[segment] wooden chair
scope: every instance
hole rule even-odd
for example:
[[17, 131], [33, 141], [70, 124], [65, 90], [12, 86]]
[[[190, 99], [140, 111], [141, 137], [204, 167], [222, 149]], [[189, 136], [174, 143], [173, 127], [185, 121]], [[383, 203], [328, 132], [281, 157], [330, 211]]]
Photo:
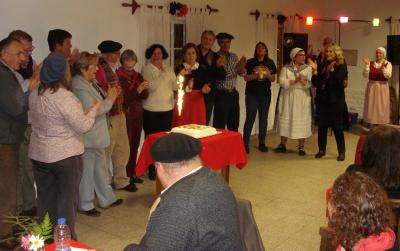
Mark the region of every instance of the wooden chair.
[[393, 231], [395, 231], [397, 239], [399, 239], [400, 235], [400, 220], [399, 216], [400, 210], [400, 199], [390, 199], [391, 204], [393, 212], [393, 222], [392, 220]]
[[327, 227], [320, 227], [319, 233], [321, 237], [320, 248], [319, 250], [322, 251], [334, 251], [336, 250], [336, 246], [333, 243], [333, 241], [335, 237], [334, 231], [331, 228]]

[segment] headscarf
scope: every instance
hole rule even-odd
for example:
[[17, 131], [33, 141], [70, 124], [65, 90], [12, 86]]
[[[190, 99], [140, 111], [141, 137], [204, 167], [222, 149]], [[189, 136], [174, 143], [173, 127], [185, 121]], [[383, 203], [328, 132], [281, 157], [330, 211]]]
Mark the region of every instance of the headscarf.
[[295, 60], [294, 59], [298, 52], [299, 53], [300, 51], [304, 51], [302, 48], [296, 47], [297, 48], [293, 48], [290, 53], [290, 56], [291, 60]]
[[387, 55], [386, 50], [384, 47], [379, 47], [375, 50], [378, 50], [382, 52], [383, 53], [383, 57], [386, 58], [386, 53]]

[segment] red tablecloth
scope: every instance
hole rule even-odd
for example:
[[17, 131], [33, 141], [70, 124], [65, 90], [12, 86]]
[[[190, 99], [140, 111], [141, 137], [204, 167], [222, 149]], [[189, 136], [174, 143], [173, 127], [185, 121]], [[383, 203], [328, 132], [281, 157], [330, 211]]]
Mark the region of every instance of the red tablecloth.
[[[71, 240], [71, 246], [73, 247], [87, 249], [92, 249], [92, 248], [86, 245], [73, 240]], [[45, 251], [54, 251], [55, 249], [55, 244], [53, 243], [49, 245], [48, 244], [45, 248]]]
[[[201, 151], [200, 156], [204, 164], [204, 165], [216, 170], [228, 165], [236, 165], [237, 168], [242, 169], [247, 163], [247, 158], [241, 134], [237, 132], [225, 130], [219, 130], [220, 134], [200, 139], [202, 143], [203, 147]], [[152, 134], [147, 136], [142, 147], [136, 167], [136, 174], [141, 177], [145, 172], [150, 164], [154, 162], [150, 155], [150, 148], [154, 140], [162, 136], [166, 135], [166, 132]]]

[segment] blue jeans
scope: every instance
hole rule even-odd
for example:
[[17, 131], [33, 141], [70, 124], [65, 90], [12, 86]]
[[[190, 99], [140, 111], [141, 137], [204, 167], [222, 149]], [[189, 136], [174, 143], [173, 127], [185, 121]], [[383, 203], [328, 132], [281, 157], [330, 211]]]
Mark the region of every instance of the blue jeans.
[[271, 92], [270, 90], [267, 96], [254, 96], [246, 95], [245, 99], [246, 109], [246, 118], [244, 126], [243, 137], [244, 144], [248, 146], [253, 125], [255, 121], [256, 115], [258, 109], [259, 119], [259, 133], [258, 137], [260, 145], [265, 143], [266, 132], [267, 128], [268, 116], [269, 108], [271, 100]]

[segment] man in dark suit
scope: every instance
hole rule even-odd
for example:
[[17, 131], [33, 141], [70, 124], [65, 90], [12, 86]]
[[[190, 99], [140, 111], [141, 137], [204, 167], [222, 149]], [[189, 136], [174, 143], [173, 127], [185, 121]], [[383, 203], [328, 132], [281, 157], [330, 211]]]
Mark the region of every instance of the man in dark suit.
[[124, 251], [145, 250], [213, 250], [223, 251], [227, 250], [234, 251], [242, 249], [236, 201], [234, 195], [221, 176], [209, 168], [203, 166], [199, 154], [202, 147], [200, 140], [179, 133], [171, 133], [156, 140], [151, 148], [151, 156], [156, 161], [157, 175], [164, 189], [152, 209], [145, 235], [139, 244], [130, 244]]
[[[27, 124], [28, 92], [24, 93], [17, 79], [15, 74], [20, 68], [21, 63], [25, 60], [25, 56], [23, 46], [20, 41], [12, 38], [7, 38], [0, 41], [0, 136], [0, 196], [2, 203], [0, 210], [0, 239], [4, 238], [11, 233], [11, 227], [3, 223], [3, 217], [6, 215], [15, 215], [16, 211], [16, 187], [18, 164], [18, 157], [20, 144], [23, 139], [23, 135]], [[7, 242], [1, 244], [0, 249], [12, 248], [14, 243]]]

